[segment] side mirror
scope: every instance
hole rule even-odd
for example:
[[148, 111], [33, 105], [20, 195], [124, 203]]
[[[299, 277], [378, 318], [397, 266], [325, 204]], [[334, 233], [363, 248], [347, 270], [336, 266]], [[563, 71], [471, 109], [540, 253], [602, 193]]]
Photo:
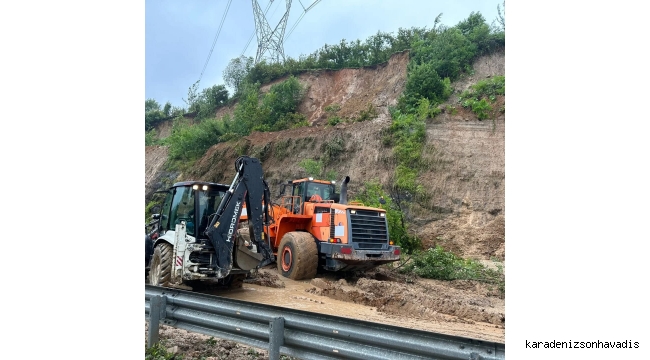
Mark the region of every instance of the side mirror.
[[382, 197], [381, 196], [379, 200], [380, 204], [386, 204], [386, 202], [384, 198]]
[[157, 213], [156, 214], [152, 214], [152, 218], [153, 220], [157, 220], [160, 219], [161, 215]]

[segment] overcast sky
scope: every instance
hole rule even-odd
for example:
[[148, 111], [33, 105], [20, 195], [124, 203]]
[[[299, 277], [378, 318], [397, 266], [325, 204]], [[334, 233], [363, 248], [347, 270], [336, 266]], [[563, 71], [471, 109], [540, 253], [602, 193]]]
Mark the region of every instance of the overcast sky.
[[[229, 0], [145, 0], [145, 98], [153, 98], [162, 104], [169, 101], [175, 106], [185, 106], [182, 99], [186, 98], [188, 87], [198, 80], [205, 65]], [[349, 41], [358, 39], [363, 40], [379, 31], [395, 33], [399, 28], [422, 27], [431, 27], [436, 16], [442, 12], [442, 24], [451, 26], [468, 17], [472, 11], [481, 13], [490, 24], [497, 16], [497, 6], [503, 1], [487, 0], [440, 1], [426, 0], [384, 0], [380, 1], [360, 0], [322, 0], [305, 14], [286, 41], [284, 47], [285, 55], [296, 58], [302, 54], [309, 54], [326, 44], [337, 44], [343, 39]], [[218, 84], [223, 84], [222, 73], [230, 60], [239, 56], [246, 49], [244, 55], [255, 57], [257, 42], [255, 36], [247, 49], [246, 44], [255, 30], [251, 0], [233, 0], [229, 8], [200, 84], [199, 89]], [[307, 7], [313, 4], [314, 0], [293, 0], [286, 30], [287, 34]], [[278, 23], [286, 8], [286, 0], [273, 0], [267, 14], [269, 23], [273, 28]], [[266, 9], [271, 0], [258, 0], [261, 10]]]

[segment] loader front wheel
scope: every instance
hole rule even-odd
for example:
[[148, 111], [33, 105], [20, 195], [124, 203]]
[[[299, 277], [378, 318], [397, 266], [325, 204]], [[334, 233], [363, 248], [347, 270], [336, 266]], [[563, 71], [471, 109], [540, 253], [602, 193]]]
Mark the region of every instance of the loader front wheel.
[[158, 286], [167, 286], [171, 283], [172, 263], [172, 246], [167, 243], [163, 242], [155, 247], [151, 261], [149, 277], [151, 285]]
[[316, 242], [310, 233], [304, 232], [294, 232], [287, 232], [282, 238], [278, 251], [278, 257], [277, 261], [278, 267], [278, 272], [283, 276], [295, 280], [309, 279], [314, 278], [317, 272], [318, 260], [318, 251]]

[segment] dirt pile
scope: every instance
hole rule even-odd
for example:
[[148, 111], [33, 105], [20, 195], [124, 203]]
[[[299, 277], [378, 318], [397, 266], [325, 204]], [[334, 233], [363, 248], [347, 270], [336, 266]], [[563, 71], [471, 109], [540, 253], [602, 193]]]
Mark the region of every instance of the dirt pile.
[[285, 284], [282, 282], [277, 274], [273, 274], [269, 272], [259, 272], [252, 277], [243, 281], [246, 283], [275, 288], [285, 288]]
[[475, 321], [488, 323], [496, 325], [504, 325], [503, 300], [479, 295], [475, 291], [460, 289], [450, 289], [448, 285], [433, 281], [426, 281], [420, 280], [411, 284], [362, 278], [351, 281], [344, 279], [333, 281], [320, 278], [311, 281], [312, 288], [307, 291], [314, 294], [328, 297], [334, 299], [375, 307], [379, 312], [396, 315], [403, 315], [440, 321], [457, 322], [470, 322]]
[[362, 273], [351, 274], [337, 273], [326, 273], [318, 275], [316, 279], [296, 281], [279, 276], [276, 267], [270, 266], [258, 270], [262, 279], [268, 279], [283, 286], [273, 285], [269, 282], [261, 281], [262, 285], [247, 280], [240, 289], [214, 289], [198, 292], [257, 303], [384, 324], [489, 341], [504, 342], [505, 330], [504, 321], [505, 305], [503, 300], [495, 287], [474, 281], [438, 281], [418, 278], [412, 275], [401, 274], [385, 266]]

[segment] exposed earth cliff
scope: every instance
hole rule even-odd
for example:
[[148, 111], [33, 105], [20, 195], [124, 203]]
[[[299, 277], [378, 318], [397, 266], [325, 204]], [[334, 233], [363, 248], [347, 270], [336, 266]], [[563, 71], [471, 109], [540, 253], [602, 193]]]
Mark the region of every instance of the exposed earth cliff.
[[[382, 135], [391, 122], [389, 107], [395, 105], [405, 86], [408, 52], [394, 54], [387, 63], [373, 67], [354, 69], [309, 71], [298, 76], [308, 90], [298, 110], [308, 118], [311, 126], [277, 132], [255, 132], [239, 140], [216, 144], [190, 170], [183, 173], [164, 171], [167, 149], [162, 146], [146, 147], [145, 192], [146, 201], [163, 183], [163, 178], [168, 182], [192, 179], [228, 183], [232, 180], [234, 159], [243, 154], [261, 158], [266, 177], [274, 192], [280, 182], [305, 176], [305, 170], [298, 165], [302, 159], [327, 160], [322, 173], [333, 172], [340, 178], [348, 174], [352, 179], [349, 190], [352, 197], [368, 180], [376, 179], [387, 186], [394, 175], [396, 165], [391, 155], [392, 149], [382, 144]], [[502, 52], [479, 58], [474, 64], [474, 72], [453, 83], [455, 93], [443, 107], [447, 111], [427, 121], [424, 159], [429, 167], [416, 179], [431, 196], [426, 201], [412, 204], [406, 216], [410, 231], [419, 237], [426, 248], [439, 244], [461, 256], [481, 259], [504, 258], [505, 208], [505, 115], [495, 111], [491, 119], [479, 121], [474, 113], [457, 104], [459, 94], [480, 80], [505, 74], [505, 57]], [[337, 107], [336, 115], [342, 118], [358, 117], [370, 108], [374, 114], [372, 120], [327, 126], [328, 108]], [[172, 123], [164, 123], [157, 128], [160, 137], [168, 136]], [[221, 108], [216, 117], [232, 112], [232, 108]], [[506, 98], [499, 96], [495, 108], [503, 106]], [[262, 91], [268, 90], [272, 83], [263, 86]]]

